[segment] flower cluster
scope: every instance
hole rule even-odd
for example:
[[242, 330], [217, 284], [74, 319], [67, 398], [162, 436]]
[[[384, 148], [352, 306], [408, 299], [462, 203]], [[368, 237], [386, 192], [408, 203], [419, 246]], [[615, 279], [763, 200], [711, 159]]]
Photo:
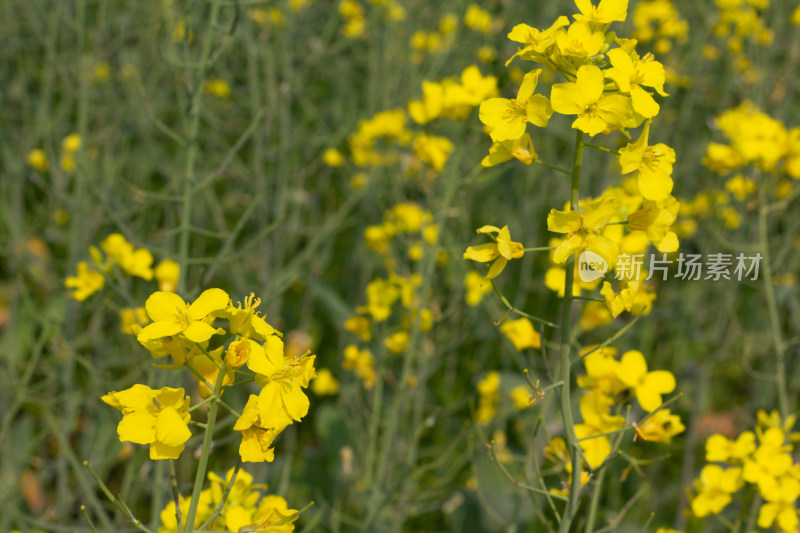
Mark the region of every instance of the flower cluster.
[[172, 291], [176, 287], [180, 271], [178, 264], [170, 259], [164, 259], [153, 269], [153, 255], [145, 248], [136, 248], [119, 233], [112, 233], [101, 242], [99, 247], [91, 246], [89, 250], [95, 268], [82, 261], [77, 264], [77, 276], [70, 276], [65, 279], [65, 286], [73, 290], [68, 296], [81, 302], [104, 287], [106, 277], [116, 272], [150, 281], [155, 278], [162, 291]]
[[672, 0], [644, 0], [636, 3], [633, 15], [634, 30], [633, 35], [642, 44], [654, 42], [654, 51], [659, 54], [666, 54], [671, 50], [673, 40], [683, 44], [688, 40], [689, 23], [681, 17]]
[[[450, 139], [425, 130], [414, 131], [408, 128], [409, 116], [417, 125], [426, 126], [440, 118], [460, 121], [465, 119], [470, 111], [488, 97], [496, 94], [497, 78], [482, 75], [477, 66], [468, 66], [461, 74], [459, 79], [445, 78], [437, 82], [423, 81], [421, 98], [409, 102], [407, 109], [397, 108], [378, 112], [373, 116], [358, 123], [356, 131], [349, 135], [347, 142], [350, 159], [356, 171], [350, 182], [355, 187], [362, 186], [367, 178], [365, 170], [369, 168], [394, 167], [399, 166], [402, 173], [411, 177], [421, 176], [430, 180], [442, 172], [455, 146]], [[323, 158], [330, 167], [342, 167], [347, 159], [339, 150], [331, 148], [324, 153]]]
[[[188, 368], [198, 382], [199, 394], [208, 401], [219, 401], [225, 389], [236, 385], [237, 375], [246, 374], [241, 367], [247, 367], [252, 373], [252, 379], [260, 388], [259, 394], [251, 394], [242, 412], [238, 416], [234, 429], [243, 435], [239, 450], [242, 460], [251, 462], [270, 461], [274, 459], [273, 441], [287, 426], [302, 419], [309, 410], [309, 401], [303, 390], [315, 376], [314, 354], [285, 354], [281, 333], [267, 323], [257, 310], [260, 301], [251, 294], [243, 303], [233, 305], [227, 293], [217, 287], [205, 291], [190, 305], [173, 292], [157, 291], [148, 298], [145, 308], [149, 323], [145, 325], [131, 324], [129, 329], [156, 360], [170, 356], [172, 363], [155, 365], [161, 368], [171, 369]], [[124, 416], [118, 427], [119, 440], [151, 445], [151, 458], [177, 458], [191, 434], [186, 425], [189, 420], [188, 397], [180, 409], [177, 405], [176, 394], [183, 398], [183, 389], [163, 389], [159, 394], [142, 385], [135, 385], [126, 391], [109, 393], [103, 400], [121, 410]], [[212, 337], [230, 334], [233, 338], [230, 343], [212, 347]], [[219, 319], [227, 320], [227, 330], [215, 325]]]
[[[357, 0], [340, 0], [338, 7], [339, 15], [344, 23], [345, 23], [341, 31], [346, 38], [353, 39], [358, 39], [365, 36], [367, 28], [367, 17], [365, 12], [364, 5]], [[406, 17], [406, 12], [404, 7], [395, 0], [386, 0], [378, 2], [373, 0], [369, 2], [378, 5], [382, 8], [382, 16], [385, 20], [392, 21], [403, 21]]]
[[745, 166], [752, 165], [766, 172], [778, 171], [794, 179], [800, 179], [800, 126], [788, 131], [784, 124], [757, 109], [752, 102], [746, 101], [739, 106], [722, 113], [716, 120], [717, 127], [729, 139], [729, 144], [725, 144], [713, 142], [709, 144], [703, 161], [704, 165], [717, 174], [726, 175], [736, 171]]
[[747, 82], [754, 82], [757, 78], [757, 71], [745, 52], [746, 45], [750, 43], [761, 46], [770, 46], [774, 40], [774, 32], [766, 26], [765, 22], [762, 18], [762, 11], [769, 7], [770, 0], [716, 0], [717, 17], [713, 27], [714, 34], [721, 39], [725, 39], [727, 49], [732, 56], [734, 68], [743, 75], [743, 79]]
[[691, 503], [692, 512], [699, 518], [723, 513], [740, 490], [746, 488], [757, 491], [761, 498], [761, 504], [757, 520], [758, 527], [771, 528], [786, 533], [800, 531], [800, 523], [795, 505], [800, 495], [800, 464], [796, 463], [792, 455], [800, 438], [800, 434], [790, 432], [796, 420], [793, 415], [782, 420], [777, 412], [767, 413], [760, 410], [757, 415], [757, 424], [753, 431], [744, 431], [734, 441], [721, 434], [713, 434], [706, 442], [706, 460], [709, 464], [703, 467], [699, 477], [694, 483], [695, 490]]
[[623, 427], [625, 418], [616, 413], [622, 412], [629, 400], [635, 398], [643, 410], [651, 414], [635, 427], [637, 436], [648, 442], [670, 442], [671, 438], [685, 429], [678, 416], [671, 413], [669, 409], [661, 409], [663, 395], [673, 392], [676, 385], [675, 379], [671, 372], [664, 370], [649, 371], [643, 354], [636, 350], [626, 351], [619, 360], [617, 349], [609, 346], [601, 347], [591, 346], [584, 349], [581, 355], [586, 374], [578, 377], [578, 385], [588, 391], [580, 400], [580, 410], [583, 422], [575, 426], [575, 432], [580, 442], [586, 460], [591, 468], [597, 468], [611, 453], [611, 441], [607, 435]]
[[[224, 478], [210, 471], [208, 475], [209, 487], [203, 490], [199, 497], [199, 505], [195, 516], [193, 528], [208, 531], [239, 531], [243, 530], [255, 532], [288, 533], [294, 531], [294, 523], [299, 515], [297, 510], [289, 508], [286, 499], [275, 495], [265, 494], [261, 492], [267, 489], [266, 485], [254, 484], [252, 475], [244, 471], [230, 469]], [[180, 524], [179, 526], [175, 502], [169, 502], [160, 513], [161, 524], [157, 533], [177, 533], [185, 529], [190, 499], [179, 495]]]

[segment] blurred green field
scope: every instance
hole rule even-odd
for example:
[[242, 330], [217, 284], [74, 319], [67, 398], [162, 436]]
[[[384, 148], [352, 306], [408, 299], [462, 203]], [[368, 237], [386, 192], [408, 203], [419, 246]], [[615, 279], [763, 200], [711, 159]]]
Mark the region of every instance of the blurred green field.
[[[116, 429], [121, 414], [99, 398], [135, 385], [184, 387], [193, 404], [201, 401], [192, 374], [162, 369], [134, 337], [120, 331], [120, 310], [143, 306], [158, 284], [113, 270], [102, 289], [81, 302], [70, 298], [64, 282], [107, 236], [117, 232], [135, 246], [182, 265], [177, 292], [190, 302], [207, 288], [222, 288], [235, 303], [254, 293], [268, 322], [283, 333], [287, 351], [314, 353], [317, 372], [327, 368], [338, 383], [333, 395], [309, 386], [310, 410], [275, 440], [275, 460], [241, 467], [295, 509], [305, 509], [294, 525], [296, 531], [557, 531], [563, 503], [544, 494], [570, 480], [548, 446], [564, 432], [555, 388], [529, 408], [517, 409], [509, 394], [529, 377], [544, 387], [559, 379], [557, 330], [536, 322], [542, 347], [518, 350], [497, 326], [515, 317], [491, 290], [477, 306], [468, 305], [465, 275], [484, 266], [462, 258], [467, 247], [488, 242], [475, 228], [509, 225], [512, 237], [530, 247], [548, 247], [547, 214], [570, 200], [570, 178], [541, 164], [480, 167], [492, 144], [474, 104], [459, 117], [419, 124], [404, 116], [407, 130], [448, 138], [453, 148], [439, 169], [409, 142], [380, 138], [374, 148], [386, 157], [381, 165], [358, 165], [352, 135], [364, 120], [421, 99], [423, 80], [458, 79], [471, 64], [497, 79], [498, 97], [513, 98], [528, 62], [504, 64], [518, 48], [506, 35], [520, 22], [542, 29], [577, 11], [572, 1], [480, 1], [486, 20], [468, 2], [356, 1], [363, 11], [332, 1], [165, 0], [150, 2], [7, 0], [0, 5], [2, 131], [0, 149], [0, 531], [136, 531], [128, 514], [110, 502], [84, 464], [84, 460], [150, 531], [173, 531], [160, 525], [160, 513], [173, 498], [168, 461], [152, 461], [144, 446], [120, 442]], [[703, 519], [691, 513], [692, 484], [706, 463], [706, 439], [715, 432], [733, 438], [756, 425], [758, 410], [796, 413], [800, 391], [800, 292], [800, 183], [786, 174], [741, 169], [759, 188], [741, 194], [703, 164], [709, 142], [725, 143], [715, 117], [747, 100], [790, 130], [800, 125], [800, 12], [796, 1], [751, 1], [770, 37], [751, 28], [734, 39], [715, 30], [719, 5], [739, 3], [673, 1], [688, 29], [685, 36], [638, 43], [641, 55], [652, 50], [668, 71], [666, 93], [649, 136], [676, 149], [673, 195], [687, 207], [678, 218], [680, 253], [769, 254], [770, 270], [754, 281], [657, 279], [652, 312], [636, 319], [630, 312], [595, 328], [575, 305], [573, 351], [614, 337], [613, 347], [643, 352], [649, 369], [670, 370], [678, 383], [669, 406], [686, 427], [668, 443], [649, 443], [624, 432], [620, 451], [584, 493], [571, 531], [755, 531], [757, 527], [761, 498], [755, 490], [737, 495], [725, 511]], [[561, 299], [544, 282], [552, 263], [548, 253], [528, 253], [508, 265], [496, 283], [511, 305], [550, 322], [559, 322]], [[367, 301], [367, 285], [392, 271], [411, 281], [414, 305], [429, 312], [430, 330], [412, 312], [373, 326], [371, 340], [362, 340], [344, 325]], [[619, 134], [584, 150], [581, 197], [598, 196], [621, 180], [616, 158], [608, 156], [630, 141]], [[383, 255], [365, 241], [365, 231], [397, 216], [394, 206], [418, 204], [439, 236], [398, 232]], [[549, 126], [532, 133], [535, 151], [549, 165], [571, 169], [574, 133], [568, 120], [554, 115]], [[236, 416], [221, 412], [207, 468], [221, 476], [238, 462]], [[190, 497], [204, 432], [195, 426], [186, 449], [174, 463], [178, 491]], [[501, 379], [496, 410], [482, 421], [480, 385], [492, 371]], [[365, 386], [370, 370], [346, 360], [349, 345], [373, 350], [373, 386]], [[612, 26], [619, 36], [634, 36], [636, 0], [630, 0], [627, 21]], [[227, 391], [224, 399], [240, 409], [255, 390], [245, 386]], [[572, 403], [576, 418], [581, 392], [573, 382]], [[77, 150], [62, 143], [73, 133], [81, 139]], [[383, 341], [400, 332], [398, 353]], [[539, 85], [563, 81], [545, 72]], [[618, 414], [640, 421], [639, 408]], [[342, 165], [328, 152], [331, 148], [344, 155]], [[783, 503], [794, 510], [798, 494]]]

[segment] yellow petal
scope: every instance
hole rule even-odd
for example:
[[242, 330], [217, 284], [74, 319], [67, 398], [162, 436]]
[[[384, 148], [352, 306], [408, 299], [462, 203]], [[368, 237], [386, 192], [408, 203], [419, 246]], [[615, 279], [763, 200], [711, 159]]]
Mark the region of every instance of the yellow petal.
[[281, 396], [285, 407], [287, 411], [293, 419], [299, 421], [307, 414], [310, 403], [308, 398], [303, 392], [299, 384], [292, 382], [287, 383], [283, 383], [281, 389]]
[[530, 98], [526, 105], [526, 113], [527, 121], [539, 127], [543, 128], [547, 126], [549, 119], [553, 112], [553, 109], [550, 102], [546, 96], [537, 94]]
[[261, 425], [266, 428], [274, 428], [277, 430], [284, 427], [292, 421], [290, 416], [285, 410], [281, 396], [281, 385], [273, 380], [264, 385], [259, 395], [258, 403], [260, 412], [261, 421]]
[[660, 106], [646, 90], [639, 86], [635, 86], [630, 89], [630, 94], [634, 111], [646, 118], [650, 118], [656, 116], [660, 110]]
[[576, 83], [584, 95], [584, 101], [591, 104], [598, 101], [603, 94], [605, 81], [602, 71], [597, 66], [590, 64], [586, 64], [579, 68], [576, 75]]
[[278, 371], [282, 370], [286, 364], [284, 354], [284, 343], [278, 336], [270, 336], [265, 340], [264, 349], [269, 361], [274, 367]]
[[197, 321], [193, 321], [186, 330], [183, 331], [183, 335], [189, 340], [197, 343], [201, 343], [207, 341], [215, 334], [223, 333], [225, 331], [218, 328], [215, 328], [203, 322]]
[[547, 219], [548, 230], [553, 232], [562, 233], [572, 233], [579, 230], [581, 226], [581, 215], [574, 211], [559, 211], [552, 208]]
[[645, 386], [653, 389], [662, 394], [666, 394], [674, 391], [676, 384], [674, 376], [671, 372], [663, 370], [656, 370], [648, 373], [645, 379]]
[[171, 447], [179, 446], [183, 444], [191, 437], [191, 433], [187, 425], [175, 409], [169, 408], [165, 408], [158, 414], [155, 432], [155, 436], [157, 441]]
[[176, 294], [171, 292], [157, 291], [148, 298], [145, 306], [149, 317], [155, 322], [177, 322], [176, 311], [184, 312], [186, 308], [186, 304], [182, 298]]
[[586, 243], [583, 238], [578, 235], [572, 235], [563, 241], [555, 250], [553, 256], [553, 261], [558, 264], [564, 263], [568, 258], [570, 256], [585, 247]]
[[643, 354], [637, 350], [632, 350], [625, 353], [616, 369], [617, 377], [626, 385], [630, 387], [637, 386], [647, 373], [647, 365]]
[[517, 101], [522, 104], [526, 104], [533, 94], [537, 85], [538, 79], [543, 69], [534, 69], [536, 70], [529, 71], [523, 78], [517, 97]]
[[230, 301], [228, 294], [223, 290], [215, 288], [205, 290], [189, 307], [189, 315], [192, 320], [200, 320], [204, 318], [214, 311], [218, 311], [224, 309]]
[[253, 509], [249, 510], [240, 505], [233, 505], [235, 506], [230, 506], [224, 515], [226, 529], [232, 531], [238, 531], [242, 527], [253, 523], [253, 515], [252, 517]]
[[505, 257], [498, 257], [496, 261], [492, 264], [487, 274], [485, 279], [489, 280], [494, 279], [503, 271], [508, 261]]
[[558, 113], [568, 115], [577, 115], [583, 113], [592, 102], [587, 99], [576, 83], [569, 82], [554, 84], [551, 89], [550, 101], [553, 110]]
[[595, 230], [599, 230], [603, 225], [607, 224], [616, 213], [619, 207], [619, 202], [615, 197], [607, 195], [589, 205], [583, 215], [583, 226], [589, 229]]
[[162, 321], [151, 323], [141, 330], [137, 336], [138, 341], [143, 344], [149, 341], [175, 335], [183, 330], [183, 326], [176, 322], [170, 322]]
[[243, 431], [256, 424], [259, 416], [258, 396], [251, 394], [248, 399], [247, 403], [246, 403], [241, 415], [237, 420], [233, 428], [236, 431]]
[[181, 444], [176, 446], [170, 446], [155, 440], [150, 446], [150, 457], [152, 460], [173, 459], [178, 459], [181, 452], [185, 449], [185, 445]]
[[125, 415], [118, 425], [117, 430], [121, 442], [132, 442], [138, 444], [148, 444], [154, 442], [156, 438], [156, 417], [147, 412], [139, 411]]

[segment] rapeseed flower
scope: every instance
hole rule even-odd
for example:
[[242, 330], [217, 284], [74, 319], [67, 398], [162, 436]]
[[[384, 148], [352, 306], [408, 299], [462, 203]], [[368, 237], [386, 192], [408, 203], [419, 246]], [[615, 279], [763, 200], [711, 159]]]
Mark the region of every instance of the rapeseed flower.
[[577, 72], [575, 82], [558, 83], [552, 86], [550, 100], [552, 108], [555, 112], [567, 115], [578, 115], [571, 126], [593, 136], [605, 130], [626, 124], [631, 114], [631, 110], [629, 98], [618, 93], [604, 93], [605, 83], [603, 73], [596, 65], [587, 64], [580, 67]]
[[156, 391], [144, 385], [137, 385], [120, 392], [110, 392], [101, 398], [104, 402], [122, 412], [123, 418], [116, 428], [121, 442], [132, 442], [138, 444], [150, 444], [150, 459], [177, 459], [185, 447], [185, 442], [190, 438], [191, 433], [187, 425], [190, 419], [189, 409], [190, 399], [185, 395], [183, 387], [178, 389], [166, 387]]
[[521, 243], [511, 241], [508, 225], [501, 228], [486, 225], [477, 230], [478, 233], [488, 234], [495, 239], [495, 243], [490, 243], [467, 248], [464, 254], [463, 258], [483, 262], [489, 262], [494, 261], [485, 277], [486, 281], [496, 278], [503, 270], [509, 260], [521, 258], [524, 254], [524, 249]]
[[671, 372], [663, 370], [652, 371], [648, 372], [646, 360], [639, 350], [632, 350], [623, 354], [620, 364], [616, 369], [617, 375], [621, 382], [633, 389], [635, 395], [641, 407], [648, 412], [652, 412], [662, 404], [662, 395], [672, 392], [676, 385], [674, 376]]
[[572, 255], [587, 250], [594, 252], [603, 257], [609, 265], [615, 264], [619, 248], [615, 242], [600, 233], [603, 228], [616, 214], [619, 204], [618, 200], [611, 196], [604, 196], [588, 205], [581, 211], [560, 211], [552, 209], [547, 219], [548, 231], [567, 234], [566, 238], [558, 245], [553, 254], [553, 261], [558, 264], [564, 263]]
[[207, 289], [189, 306], [181, 297], [174, 293], [159, 291], [152, 294], [145, 303], [149, 318], [154, 322], [143, 328], [137, 337], [140, 343], [171, 336], [179, 335], [188, 340], [197, 343], [208, 341], [215, 334], [223, 333], [224, 329], [212, 327], [209, 323], [214, 318], [213, 313], [223, 310], [229, 305], [230, 300], [228, 294], [220, 289]]
[[482, 122], [491, 128], [490, 135], [493, 141], [498, 142], [518, 139], [525, 134], [527, 123], [531, 123], [539, 127], [546, 127], [553, 110], [546, 96], [534, 94], [537, 83], [542, 70], [537, 69], [525, 74], [516, 99], [491, 98], [481, 103], [479, 117]]

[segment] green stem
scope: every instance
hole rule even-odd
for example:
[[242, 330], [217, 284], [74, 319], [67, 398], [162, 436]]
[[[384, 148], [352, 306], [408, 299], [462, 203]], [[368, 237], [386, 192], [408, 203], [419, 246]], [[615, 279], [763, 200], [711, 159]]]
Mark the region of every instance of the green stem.
[[[184, 533], [192, 533], [196, 514], [205, 477], [216, 420], [219, 402], [212, 402], [209, 407], [208, 415], [201, 453], [192, 492], [192, 497], [189, 509], [187, 513], [186, 525], [184, 529]], [[217, 398], [221, 393], [226, 368], [223, 364], [223, 368], [218, 374], [214, 390], [214, 394]]]
[[209, 24], [204, 36], [200, 61], [201, 68], [193, 86], [190, 96], [190, 104], [188, 109], [189, 119], [186, 138], [186, 156], [182, 200], [182, 210], [178, 253], [180, 268], [180, 274], [178, 282], [177, 293], [184, 294], [186, 290], [187, 270], [188, 265], [192, 217], [193, 200], [196, 187], [195, 167], [198, 149], [197, 140], [199, 129], [203, 95], [203, 84], [208, 72], [206, 66], [209, 62], [213, 43], [213, 36], [218, 20], [221, 5], [216, 3], [211, 5]]
[[594, 530], [594, 526], [596, 519], [602, 487], [605, 475], [606, 469], [601, 469], [595, 480], [595, 485], [593, 489], [592, 494], [587, 521], [584, 529], [585, 533], [592, 533]]
[[758, 229], [759, 245], [763, 260], [764, 281], [771, 326], [771, 330], [776, 357], [776, 375], [778, 399], [781, 416], [785, 419], [789, 414], [790, 410], [787, 390], [785, 352], [785, 345], [783, 341], [780, 326], [780, 320], [775, 293], [768, 235], [768, 208], [766, 204], [768, 185], [762, 181], [759, 191]]
[[[567, 260], [560, 328], [561, 343], [560, 354], [560, 378], [563, 382], [560, 392], [561, 413], [565, 436], [569, 447], [572, 466], [572, 472], [569, 497], [563, 513], [559, 529], [560, 533], [568, 533], [579, 504], [579, 500], [581, 485], [581, 451], [575, 432], [571, 404], [571, 370], [570, 351], [572, 323], [572, 311], [575, 256], [571, 255]], [[576, 132], [576, 140], [573, 163], [570, 200], [572, 210], [577, 211], [578, 207], [580, 178], [581, 172], [584, 135], [580, 130]]]

